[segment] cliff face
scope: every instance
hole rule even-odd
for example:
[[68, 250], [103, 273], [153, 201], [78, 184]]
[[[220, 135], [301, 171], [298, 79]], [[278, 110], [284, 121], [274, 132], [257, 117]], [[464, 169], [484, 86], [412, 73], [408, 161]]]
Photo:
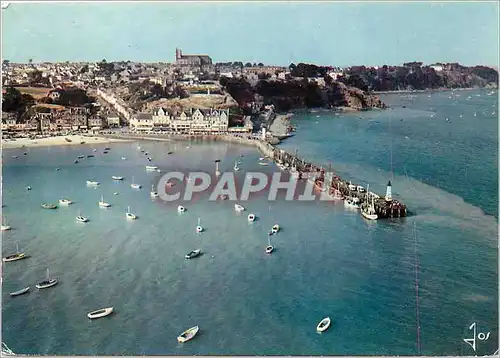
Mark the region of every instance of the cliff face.
[[373, 108], [386, 108], [377, 96], [366, 93], [358, 88], [350, 87], [342, 83], [336, 82], [327, 83], [321, 86], [316, 83], [305, 80], [275, 81], [262, 80], [253, 86], [244, 79], [225, 79], [221, 83], [242, 108], [247, 107], [250, 103], [255, 102], [262, 104], [273, 104], [277, 111], [286, 111], [294, 109], [322, 107], [334, 108], [339, 107], [347, 107], [357, 110], [361, 110]]

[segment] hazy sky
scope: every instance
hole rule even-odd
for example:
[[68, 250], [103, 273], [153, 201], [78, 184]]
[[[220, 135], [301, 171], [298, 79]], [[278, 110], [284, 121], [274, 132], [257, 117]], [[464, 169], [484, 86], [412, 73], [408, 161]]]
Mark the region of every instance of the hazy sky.
[[181, 47], [184, 53], [209, 54], [215, 62], [236, 61], [283, 65], [302, 62], [343, 66], [361, 64], [369, 65], [396, 64], [416, 60], [426, 63], [441, 62], [459, 62], [466, 65], [480, 64], [497, 66], [499, 50], [498, 21], [498, 2], [412, 3], [343, 3], [339, 2], [321, 3], [268, 2], [212, 3], [90, 3], [56, 3], [48, 4], [12, 3], [2, 14], [2, 42], [3, 58], [16, 62], [39, 61], [118, 60], [157, 61], [170, 62], [174, 60], [175, 47]]

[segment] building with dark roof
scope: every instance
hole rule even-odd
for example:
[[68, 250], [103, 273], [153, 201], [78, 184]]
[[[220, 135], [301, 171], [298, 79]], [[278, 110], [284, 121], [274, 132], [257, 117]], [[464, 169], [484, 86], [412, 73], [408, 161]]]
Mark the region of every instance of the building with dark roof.
[[183, 55], [182, 50], [177, 48], [176, 51], [176, 65], [180, 67], [184, 71], [182, 72], [189, 71], [198, 71], [203, 72], [210, 73], [214, 72], [214, 66], [211, 58], [207, 55]]

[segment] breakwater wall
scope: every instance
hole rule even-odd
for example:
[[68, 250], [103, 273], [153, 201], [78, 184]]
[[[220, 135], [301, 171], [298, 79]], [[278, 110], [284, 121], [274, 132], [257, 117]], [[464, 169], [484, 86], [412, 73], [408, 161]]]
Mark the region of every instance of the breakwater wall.
[[364, 188], [360, 189], [360, 186], [342, 179], [326, 168], [317, 165], [302, 159], [298, 158], [298, 151], [293, 154], [287, 152], [269, 143], [252, 136], [218, 135], [152, 134], [130, 134], [112, 134], [100, 135], [105, 137], [117, 139], [127, 139], [165, 141], [180, 140], [188, 140], [221, 141], [233, 143], [241, 145], [248, 145], [256, 147], [263, 155], [268, 157], [274, 161], [282, 170], [288, 171], [299, 179], [311, 180], [319, 190], [326, 192], [336, 198], [356, 198], [363, 209], [370, 204], [372, 199], [374, 208], [379, 218], [398, 218], [407, 216], [407, 209], [405, 205], [397, 200], [386, 200], [385, 196], [382, 196], [372, 192], [368, 192]]

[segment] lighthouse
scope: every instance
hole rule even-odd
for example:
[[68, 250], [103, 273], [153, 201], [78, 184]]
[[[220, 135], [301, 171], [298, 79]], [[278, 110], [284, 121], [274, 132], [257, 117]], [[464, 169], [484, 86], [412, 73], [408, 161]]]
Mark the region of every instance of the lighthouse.
[[386, 191], [385, 200], [389, 202], [392, 201], [392, 195], [391, 182], [389, 181], [387, 185]]

